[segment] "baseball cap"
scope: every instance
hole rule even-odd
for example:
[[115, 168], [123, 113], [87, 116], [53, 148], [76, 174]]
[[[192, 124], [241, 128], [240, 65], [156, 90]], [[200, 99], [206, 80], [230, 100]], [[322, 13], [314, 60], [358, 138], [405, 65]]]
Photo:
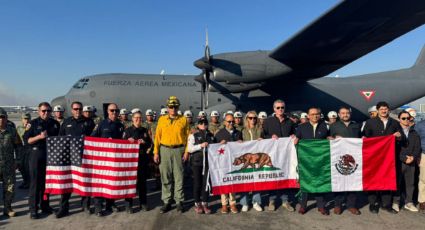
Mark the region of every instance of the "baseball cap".
[[189, 110], [186, 110], [184, 113], [184, 117], [193, 117], [193, 113]]
[[25, 113], [21, 115], [21, 118], [24, 119], [31, 119], [31, 115], [29, 113]]
[[199, 119], [197, 123], [198, 124], [204, 124], [208, 125], [208, 120], [203, 118], [204, 119]]
[[260, 113], [259, 111], [258, 117], [261, 119], [266, 119], [267, 117], [267, 113], [263, 111], [261, 111]]
[[218, 117], [219, 115], [218, 111], [212, 111], [210, 115], [212, 117]]
[[153, 116], [154, 114], [152, 110], [153, 109], [147, 109], [145, 113], [146, 116]]
[[54, 106], [54, 107], [53, 111], [56, 112], [64, 112], [65, 110], [61, 105], [58, 105]]
[[331, 111], [327, 114], [328, 118], [337, 118], [337, 113], [335, 111]]
[[205, 111], [201, 111], [198, 113], [198, 117], [205, 116], [207, 116]]
[[83, 112], [93, 112], [94, 110], [93, 106], [89, 106], [91, 105], [87, 106], [84, 106], [83, 108]]
[[234, 113], [234, 117], [237, 118], [242, 118], [243, 116], [241, 112], [238, 111]]

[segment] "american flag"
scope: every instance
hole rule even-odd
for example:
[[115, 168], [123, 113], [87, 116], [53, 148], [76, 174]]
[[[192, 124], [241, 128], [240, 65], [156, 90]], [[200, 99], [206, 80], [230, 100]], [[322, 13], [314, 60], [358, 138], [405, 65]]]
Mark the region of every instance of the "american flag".
[[136, 188], [139, 144], [133, 144], [126, 140], [87, 137], [55, 136], [57, 137], [47, 137], [47, 156], [46, 185], [45, 194], [52, 194], [76, 193], [82, 196], [101, 197], [112, 199], [133, 198], [136, 194]]

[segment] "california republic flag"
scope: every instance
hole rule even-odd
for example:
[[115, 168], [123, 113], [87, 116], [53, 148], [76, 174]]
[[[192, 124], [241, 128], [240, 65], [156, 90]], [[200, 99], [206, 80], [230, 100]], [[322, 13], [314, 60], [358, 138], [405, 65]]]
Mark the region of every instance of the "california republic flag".
[[395, 153], [395, 137], [391, 134], [390, 136], [367, 138], [338, 138], [334, 140], [300, 140], [297, 146], [299, 165], [300, 186], [302, 191], [312, 193], [332, 192], [355, 191], [368, 191], [391, 190], [396, 190]]
[[271, 190], [287, 188], [298, 188], [297, 159], [295, 147], [292, 138], [281, 138], [277, 140], [269, 139], [258, 141], [250, 141], [241, 143], [235, 142], [230, 142], [224, 145], [218, 144], [209, 145], [208, 152], [209, 169], [212, 186], [212, 193], [215, 195], [226, 193]]

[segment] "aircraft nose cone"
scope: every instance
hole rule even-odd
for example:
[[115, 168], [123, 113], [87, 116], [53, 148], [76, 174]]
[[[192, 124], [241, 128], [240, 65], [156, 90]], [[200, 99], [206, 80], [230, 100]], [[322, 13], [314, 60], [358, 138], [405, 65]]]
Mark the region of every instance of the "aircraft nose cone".
[[200, 69], [210, 69], [211, 67], [209, 63], [208, 62], [204, 56], [203, 58], [201, 58], [197, 60], [194, 62], [194, 66]]

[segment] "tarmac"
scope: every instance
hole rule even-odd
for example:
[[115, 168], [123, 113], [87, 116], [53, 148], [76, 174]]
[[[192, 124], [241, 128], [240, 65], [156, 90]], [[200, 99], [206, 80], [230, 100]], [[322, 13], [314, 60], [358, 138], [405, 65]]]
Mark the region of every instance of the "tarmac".
[[[360, 196], [359, 202], [362, 214], [357, 217], [345, 210], [341, 215], [333, 214], [332, 203], [328, 203], [331, 215], [327, 216], [321, 215], [314, 206], [314, 200], [309, 201], [309, 210], [305, 215], [301, 215], [296, 212], [289, 212], [280, 207], [275, 211], [268, 211], [258, 212], [252, 209], [245, 213], [231, 214], [221, 214], [219, 196], [211, 197], [210, 205], [213, 211], [211, 215], [196, 214], [193, 209], [193, 202], [189, 177], [185, 184], [185, 211], [182, 215], [174, 209], [164, 214], [158, 213], [162, 203], [160, 199], [161, 194], [160, 190], [155, 189], [155, 184], [153, 180], [148, 180], [148, 204], [151, 210], [142, 212], [136, 208], [135, 214], [128, 214], [124, 211], [113, 213], [103, 217], [86, 214], [80, 210], [80, 200], [79, 196], [72, 196], [70, 204], [70, 215], [60, 219], [56, 219], [54, 214], [35, 220], [29, 219], [28, 200], [28, 190], [16, 188], [16, 193], [13, 205], [13, 209], [17, 212], [17, 217], [0, 216], [0, 229], [79, 229], [155, 229], [252, 229], [319, 229], [383, 229], [387, 230], [394, 229], [425, 229], [425, 213], [414, 213], [403, 209], [396, 215], [380, 210], [378, 214], [369, 213], [365, 195]], [[54, 209], [58, 209], [59, 196], [50, 196], [50, 204]], [[17, 186], [21, 184], [21, 176], [17, 171]], [[121, 200], [116, 203], [123, 208], [124, 202]], [[267, 196], [263, 196], [263, 203], [267, 202]], [[138, 207], [137, 197], [134, 207]], [[17, 121], [11, 117], [11, 121]]]

